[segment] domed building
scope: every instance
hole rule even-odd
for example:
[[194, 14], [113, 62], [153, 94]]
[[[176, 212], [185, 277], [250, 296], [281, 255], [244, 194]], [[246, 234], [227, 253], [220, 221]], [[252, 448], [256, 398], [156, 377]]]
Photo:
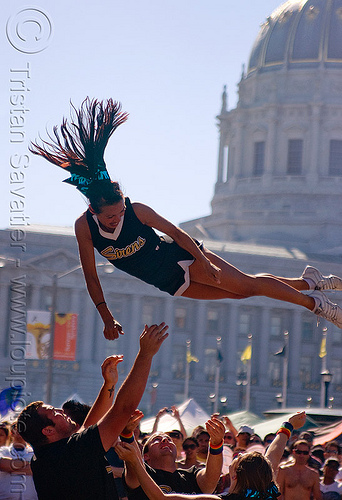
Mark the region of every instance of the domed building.
[[[309, 263], [327, 273], [342, 274], [342, 0], [290, 0], [277, 8], [263, 23], [251, 51], [247, 69], [243, 71], [238, 87], [239, 100], [235, 109], [228, 109], [228, 95], [225, 87], [222, 96], [222, 107], [218, 117], [220, 134], [217, 175], [211, 215], [182, 223], [181, 227], [195, 237], [204, 240], [207, 246], [220, 254], [235, 266], [248, 273], [270, 272], [277, 275], [300, 276], [303, 267]], [[284, 345], [283, 331], [289, 330], [289, 363], [287, 403], [302, 405], [307, 398], [317, 406], [322, 401], [321, 360], [318, 355], [324, 326], [328, 327], [328, 355], [323, 359], [333, 374], [333, 392], [336, 404], [341, 404], [342, 375], [341, 356], [342, 332], [330, 324], [317, 323], [311, 315], [290, 305], [258, 297], [230, 303], [229, 336], [228, 346], [241, 353], [249, 331], [253, 336], [254, 347], [253, 366], [252, 406], [259, 413], [276, 386], [281, 391], [284, 366], [272, 354], [277, 341], [280, 348]], [[229, 376], [239, 382], [239, 375], [244, 369], [237, 356], [229, 356]], [[333, 301], [341, 304], [342, 292], [329, 295]]]
[[342, 255], [342, 0], [291, 0], [278, 7], [263, 23], [251, 51], [247, 71], [243, 73], [239, 86], [239, 99], [236, 109], [227, 110], [227, 96], [224, 90], [219, 120], [220, 142], [217, 178], [210, 216], [185, 223], [181, 226], [195, 236], [204, 236], [214, 239], [276, 245], [295, 246], [302, 251], [335, 255]]

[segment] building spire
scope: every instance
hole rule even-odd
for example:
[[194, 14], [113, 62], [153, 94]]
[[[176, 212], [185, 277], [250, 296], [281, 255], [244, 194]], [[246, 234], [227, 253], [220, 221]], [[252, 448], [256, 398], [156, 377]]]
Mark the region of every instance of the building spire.
[[223, 89], [222, 96], [222, 101], [221, 114], [227, 112], [227, 87], [225, 84]]

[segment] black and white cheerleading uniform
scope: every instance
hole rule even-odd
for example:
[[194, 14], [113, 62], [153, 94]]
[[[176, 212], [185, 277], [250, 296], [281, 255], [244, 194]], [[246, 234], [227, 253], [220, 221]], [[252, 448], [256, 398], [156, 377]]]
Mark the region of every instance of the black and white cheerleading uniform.
[[160, 237], [152, 228], [142, 223], [135, 214], [129, 198], [125, 198], [126, 210], [120, 222], [113, 233], [106, 232], [101, 228], [96, 215], [87, 210], [86, 215], [94, 247], [103, 256], [117, 268], [172, 295], [180, 296], [190, 285], [189, 266], [193, 263], [194, 259], [192, 255], [167, 236]]

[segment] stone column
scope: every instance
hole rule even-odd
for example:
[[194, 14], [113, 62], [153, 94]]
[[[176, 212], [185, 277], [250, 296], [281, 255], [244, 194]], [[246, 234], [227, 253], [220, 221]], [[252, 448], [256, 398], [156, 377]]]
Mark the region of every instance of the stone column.
[[222, 123], [221, 121], [220, 128], [220, 136], [219, 151], [218, 160], [217, 179], [217, 183], [218, 185], [223, 183], [224, 162], [224, 146], [225, 148], [224, 139], [224, 128]]
[[277, 123], [278, 125], [277, 114], [278, 110], [276, 105], [269, 106], [268, 117], [268, 130], [266, 143], [265, 148], [265, 167], [263, 179], [266, 186], [271, 185], [272, 181], [272, 177], [274, 173], [275, 157], [277, 134]]
[[235, 140], [233, 146], [235, 147], [234, 162], [232, 175], [229, 179], [231, 184], [231, 189], [235, 189], [237, 179], [241, 177], [243, 173], [243, 154], [245, 147], [245, 145], [243, 141], [244, 137], [244, 121], [243, 116], [240, 115], [244, 112], [240, 109], [240, 113], [237, 118], [236, 123], [236, 135]]
[[71, 292], [71, 297], [69, 311], [67, 312], [73, 313], [77, 313], [80, 309], [80, 290], [76, 289], [72, 289]]
[[[306, 174], [306, 178], [308, 183], [313, 186], [317, 186], [320, 172], [319, 173], [320, 158], [322, 147], [321, 148], [322, 143], [320, 131], [320, 123], [321, 105], [317, 104], [313, 104], [311, 110], [312, 108], [310, 131], [308, 148], [308, 152], [309, 156], [307, 164], [309, 169]], [[324, 172], [324, 175], [328, 175], [328, 172]]]
[[130, 317], [129, 328], [129, 332], [126, 332], [125, 335], [130, 335], [129, 343], [126, 344], [125, 355], [125, 372], [129, 372], [130, 367], [132, 367], [135, 358], [138, 352], [139, 348], [139, 340], [141, 331], [141, 296], [135, 294], [128, 297], [127, 303], [130, 307]]
[[161, 347], [158, 358], [158, 364], [160, 376], [161, 380], [171, 380], [172, 376], [171, 367], [171, 360], [172, 346], [174, 342], [175, 338], [172, 334], [174, 331], [174, 307], [175, 299], [171, 297], [166, 297], [164, 304], [164, 317], [163, 321], [169, 326], [169, 331], [171, 334]]
[[87, 292], [83, 292], [82, 302], [82, 306], [78, 310], [79, 314], [83, 316], [83, 320], [79, 321], [78, 330], [78, 337], [77, 342], [79, 346], [77, 350], [80, 354], [80, 359], [82, 362], [89, 361], [93, 362], [94, 354], [94, 336], [100, 332], [94, 332], [96, 318], [97, 312], [93, 303], [88, 296]]
[[196, 370], [195, 381], [197, 382], [205, 380], [205, 375], [203, 369], [201, 369], [201, 363], [204, 362], [205, 339], [206, 321], [206, 309], [207, 303], [204, 301], [197, 301], [196, 307], [194, 309], [194, 321], [193, 330], [194, 334], [191, 338], [191, 346], [192, 354], [198, 357], [200, 361], [196, 365]]
[[31, 296], [31, 301], [30, 306], [29, 306], [31, 310], [39, 310], [41, 306], [40, 305], [40, 292], [41, 288], [40, 286], [32, 285], [31, 288], [32, 291]]
[[227, 381], [228, 385], [231, 389], [228, 396], [229, 406], [236, 407], [238, 406], [239, 396], [239, 390], [241, 389], [236, 386], [236, 373], [237, 351], [238, 320], [239, 309], [239, 305], [235, 302], [231, 302], [229, 305], [229, 319], [227, 333], [228, 337], [227, 346], [227, 367], [228, 365], [227, 374]]
[[227, 344], [228, 348], [227, 356], [228, 372], [228, 378], [231, 384], [235, 387], [236, 371], [237, 342], [238, 328], [238, 312], [239, 306], [235, 302], [229, 303], [229, 320], [227, 332], [228, 338]]
[[289, 360], [288, 383], [290, 392], [296, 391], [297, 389], [301, 389], [301, 382], [299, 376], [300, 365], [301, 349], [301, 338], [302, 330], [301, 311], [297, 310], [293, 310], [293, 325], [289, 333]]
[[258, 364], [257, 371], [259, 378], [258, 384], [261, 388], [269, 385], [268, 374], [269, 352], [269, 342], [270, 320], [270, 308], [264, 306], [259, 309], [261, 309], [261, 329], [260, 336], [258, 340], [260, 343]]

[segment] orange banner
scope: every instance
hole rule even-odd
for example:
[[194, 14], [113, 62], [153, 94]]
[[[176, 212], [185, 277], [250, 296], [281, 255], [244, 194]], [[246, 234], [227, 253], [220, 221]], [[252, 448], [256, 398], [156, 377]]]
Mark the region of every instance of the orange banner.
[[54, 350], [54, 359], [59, 360], [65, 360], [74, 361], [76, 354], [77, 326], [77, 314], [70, 313], [66, 314], [62, 314], [56, 313], [55, 318], [55, 327]]

